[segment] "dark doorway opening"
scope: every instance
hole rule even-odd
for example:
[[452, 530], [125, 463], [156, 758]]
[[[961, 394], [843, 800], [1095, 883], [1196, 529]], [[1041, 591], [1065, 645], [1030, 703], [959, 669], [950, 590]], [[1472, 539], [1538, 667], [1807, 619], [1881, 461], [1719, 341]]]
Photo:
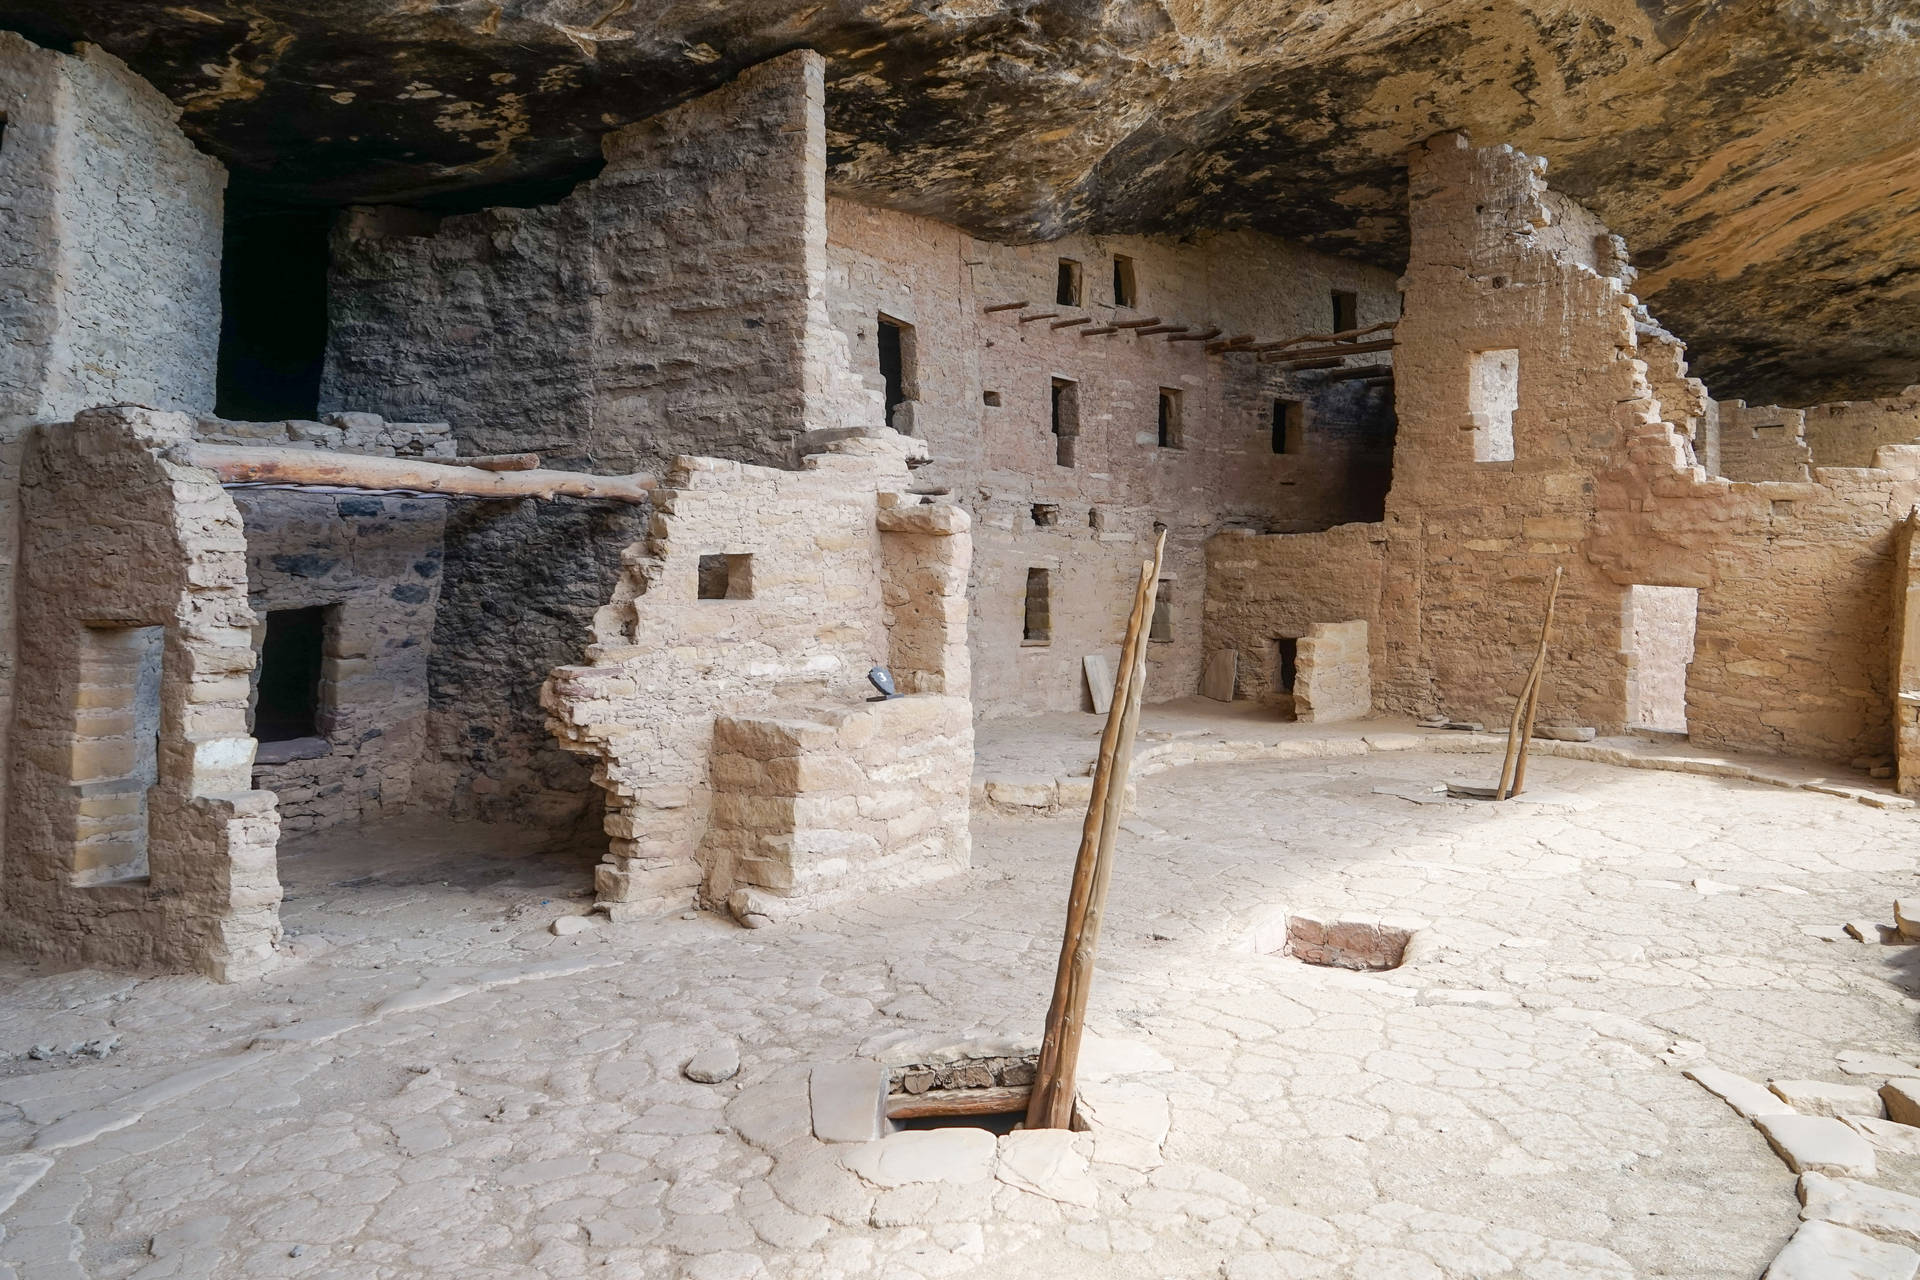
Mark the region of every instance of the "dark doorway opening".
[[909, 398], [907, 389], [908, 375], [907, 365], [909, 344], [906, 326], [881, 317], [878, 322], [878, 355], [880, 371], [884, 385], [884, 411], [886, 424], [898, 428], [895, 418], [895, 410]]
[[1274, 693], [1291, 696], [1295, 690], [1297, 651], [1297, 638], [1282, 637], [1273, 639]]
[[1082, 280], [1081, 265], [1077, 260], [1059, 259], [1056, 284], [1056, 304], [1077, 307], [1081, 305], [1082, 293]]
[[1350, 291], [1334, 290], [1330, 292], [1333, 317], [1333, 330], [1337, 333], [1350, 331], [1358, 327], [1357, 310], [1357, 294]]
[[1054, 378], [1051, 385], [1051, 431], [1056, 437], [1056, 465], [1071, 467], [1075, 465], [1075, 442], [1078, 431], [1078, 411], [1077, 384], [1069, 380]]
[[225, 418], [260, 421], [316, 417], [327, 334], [327, 278], [332, 210], [264, 203], [230, 191], [224, 228], [221, 282], [222, 321], [217, 373], [216, 412]]
[[1276, 454], [1297, 454], [1303, 451], [1304, 441], [1304, 403], [1298, 400], [1286, 399], [1276, 399], [1273, 403], [1272, 428], [1272, 452]]
[[326, 607], [315, 607], [269, 611], [261, 653], [253, 735], [262, 744], [319, 736], [319, 699], [327, 615]]

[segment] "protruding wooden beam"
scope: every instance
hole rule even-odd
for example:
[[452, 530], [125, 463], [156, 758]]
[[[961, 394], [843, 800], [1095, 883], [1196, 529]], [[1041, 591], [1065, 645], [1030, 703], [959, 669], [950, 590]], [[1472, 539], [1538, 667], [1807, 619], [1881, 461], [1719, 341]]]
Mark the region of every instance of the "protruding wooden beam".
[[1050, 329], [1057, 330], [1091, 324], [1093, 317], [1079, 317], [1081, 318], [1056, 321], [1049, 325]]
[[1078, 336], [1099, 336], [1108, 335], [1122, 331], [1118, 325], [1106, 325], [1081, 330]]
[[1146, 336], [1164, 333], [1182, 333], [1187, 331], [1188, 325], [1166, 324], [1149, 326], [1135, 329], [1136, 336]]
[[1393, 329], [1397, 324], [1397, 320], [1388, 320], [1366, 327], [1324, 334], [1308, 334], [1278, 342], [1261, 344], [1256, 349], [1264, 352], [1278, 350], [1313, 342], [1341, 342], [1353, 340], [1366, 335]]
[[1018, 319], [1019, 323], [1023, 324], [1045, 319], [1051, 319], [1058, 316], [1059, 312], [1038, 312], [1031, 315], [1021, 315]]
[[1031, 304], [1025, 300], [988, 305], [984, 308], [984, 312], [988, 314], [1011, 310], [1020, 310]]
[[654, 477], [645, 474], [603, 475], [540, 469], [497, 471], [416, 460], [282, 447], [235, 446], [195, 442], [173, 446], [166, 456], [175, 463], [213, 471], [226, 484], [262, 484], [405, 491], [475, 497], [511, 498], [563, 496], [640, 503], [649, 501], [649, 492], [658, 486]]
[[1329, 383], [1380, 378], [1391, 380], [1393, 373], [1392, 365], [1375, 365], [1330, 369], [1318, 380], [1323, 383]]
[[1359, 342], [1338, 346], [1326, 346], [1300, 349], [1286, 352], [1276, 351], [1265, 353], [1261, 358], [1264, 362], [1277, 363], [1286, 363], [1361, 354], [1390, 350], [1396, 345], [1392, 339], [1367, 342]]
[[1138, 330], [1161, 324], [1160, 317], [1154, 316], [1114, 322], [1114, 328]]
[[1205, 349], [1210, 354], [1214, 354], [1243, 349], [1250, 349], [1247, 345], [1253, 342], [1254, 334], [1242, 334], [1225, 339], [1209, 342]]

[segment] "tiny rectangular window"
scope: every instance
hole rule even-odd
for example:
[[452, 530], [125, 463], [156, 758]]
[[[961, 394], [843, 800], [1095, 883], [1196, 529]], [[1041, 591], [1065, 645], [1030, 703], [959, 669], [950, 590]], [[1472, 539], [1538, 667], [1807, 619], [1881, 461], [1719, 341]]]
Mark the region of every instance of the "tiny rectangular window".
[[983, 392], [983, 404], [987, 407], [1000, 407], [1002, 403], [1002, 394], [998, 391], [988, 390]]
[[1031, 506], [1031, 514], [1034, 525], [1043, 528], [1054, 527], [1058, 525], [1059, 508], [1058, 504], [1038, 503]]
[[1472, 428], [1474, 459], [1480, 462], [1512, 461], [1515, 457], [1514, 418], [1518, 406], [1519, 354], [1517, 348], [1472, 352], [1469, 365], [1469, 416]]
[[1351, 291], [1333, 290], [1331, 294], [1333, 329], [1335, 333], [1347, 332], [1358, 328], [1357, 301], [1357, 294]]
[[262, 744], [321, 736], [319, 723], [321, 678], [328, 609], [322, 606], [268, 611], [264, 638], [261, 648], [253, 736]]
[[1272, 453], [1277, 454], [1297, 454], [1303, 452], [1305, 406], [1302, 401], [1282, 398], [1274, 400], [1272, 415]]
[[1174, 638], [1172, 622], [1172, 582], [1162, 578], [1157, 584], [1149, 630], [1149, 640], [1155, 642], [1172, 642]]
[[1158, 395], [1158, 420], [1157, 443], [1160, 448], [1179, 449], [1184, 447], [1183, 432], [1181, 417], [1182, 394], [1178, 389], [1160, 388]]
[[7, 116], [5, 112], [0, 112], [0, 149], [4, 149], [7, 120]]
[[900, 427], [893, 419], [893, 412], [911, 398], [912, 371], [908, 366], [914, 354], [911, 325], [879, 316], [879, 380], [885, 384], [885, 400], [887, 404], [887, 426]]
[[1132, 308], [1138, 305], [1137, 287], [1134, 262], [1130, 257], [1115, 255], [1113, 261], [1113, 298], [1115, 307]]
[[1078, 409], [1077, 384], [1069, 379], [1053, 378], [1051, 384], [1051, 430], [1056, 438], [1056, 465], [1071, 467], [1075, 465], [1075, 444], [1078, 432]]
[[1287, 695], [1293, 694], [1295, 686], [1297, 651], [1297, 638], [1281, 637], [1271, 641], [1270, 653], [1275, 693]]
[[1056, 293], [1056, 304], [1077, 307], [1081, 305], [1082, 293], [1082, 278], [1081, 265], [1078, 261], [1062, 258], [1058, 262]]
[[705, 600], [736, 600], [752, 598], [751, 554], [703, 554], [698, 559], [698, 579], [697, 598]]
[[1050, 615], [1050, 571], [1043, 568], [1030, 568], [1027, 573], [1023, 625], [1023, 643], [1037, 645], [1049, 644], [1051, 636]]

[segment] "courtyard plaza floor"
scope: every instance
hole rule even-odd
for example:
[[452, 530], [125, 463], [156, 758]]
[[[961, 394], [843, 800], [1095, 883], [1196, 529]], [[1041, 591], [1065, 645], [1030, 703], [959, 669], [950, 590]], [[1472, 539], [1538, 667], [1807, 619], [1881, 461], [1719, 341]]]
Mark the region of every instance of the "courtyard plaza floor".
[[[1831, 939], [1842, 921], [1888, 921], [1893, 899], [1915, 892], [1920, 816], [1846, 770], [1688, 754], [1683, 744], [1599, 745], [1666, 761], [1654, 769], [1536, 754], [1528, 804], [1450, 801], [1433, 786], [1498, 770], [1492, 745], [1385, 721], [1302, 727], [1180, 703], [1145, 718], [1137, 803], [1121, 834], [1093, 1001], [1084, 1094], [1110, 1122], [1041, 1150], [1020, 1135], [952, 1147], [960, 1158], [919, 1170], [810, 1135], [807, 1073], [918, 1037], [1037, 1039], [1048, 998], [1080, 814], [976, 808], [971, 872], [752, 932], [708, 912], [555, 936], [555, 917], [588, 912], [591, 855], [536, 854], [533, 833], [423, 821], [324, 833], [282, 847], [291, 958], [269, 978], [237, 986], [0, 964], [0, 1277], [18, 1277], [917, 1277], [1757, 1277], [1799, 1225], [1794, 1176], [1751, 1123], [1682, 1074], [1689, 1067], [1866, 1085], [1920, 1066], [1920, 949]], [[1319, 967], [1255, 948], [1289, 912], [1410, 916], [1423, 923], [1407, 964], [1378, 974]], [[979, 781], [1069, 777], [1089, 760], [1099, 720], [1079, 715], [983, 727]], [[1164, 766], [1225, 743], [1328, 743], [1293, 757]], [[1920, 1193], [1920, 1146], [1877, 1149], [1877, 1185]], [[740, 1072], [717, 1086], [683, 1077], [689, 1057], [737, 1045]], [[1680, 756], [1719, 765], [1720, 777], [1672, 771]]]

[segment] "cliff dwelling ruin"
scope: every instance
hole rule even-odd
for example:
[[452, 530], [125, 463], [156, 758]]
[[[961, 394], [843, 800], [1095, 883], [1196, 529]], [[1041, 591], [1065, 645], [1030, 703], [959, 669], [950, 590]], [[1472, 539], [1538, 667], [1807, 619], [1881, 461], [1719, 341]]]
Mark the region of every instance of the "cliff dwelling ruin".
[[868, 6], [331, 3], [305, 7], [0, 0], [0, 1277], [1029, 1277], [1920, 1277], [1920, 328], [1914, 24], [1888, 6], [1388, 6], [950, 3]]

